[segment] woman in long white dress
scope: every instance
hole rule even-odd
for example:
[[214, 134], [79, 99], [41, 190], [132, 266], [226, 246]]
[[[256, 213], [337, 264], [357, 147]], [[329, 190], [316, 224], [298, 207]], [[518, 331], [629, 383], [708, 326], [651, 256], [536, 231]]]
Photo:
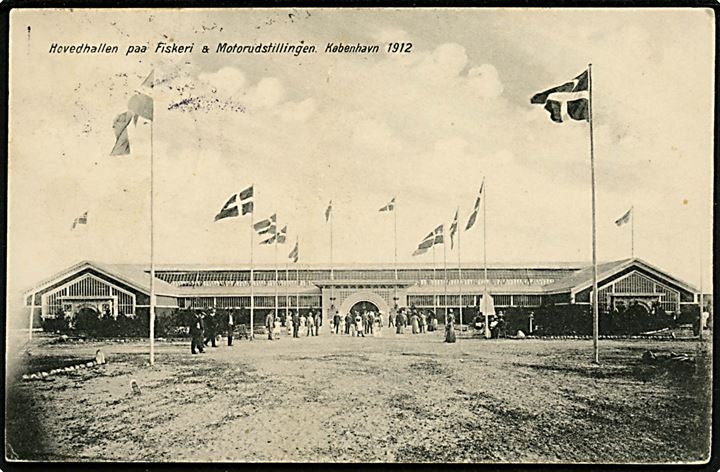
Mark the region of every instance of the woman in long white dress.
[[275, 340], [279, 339], [281, 331], [281, 322], [279, 318], [275, 318], [273, 329], [273, 337]]
[[285, 320], [285, 324], [288, 336], [292, 335], [292, 317], [290, 313], [288, 312]]

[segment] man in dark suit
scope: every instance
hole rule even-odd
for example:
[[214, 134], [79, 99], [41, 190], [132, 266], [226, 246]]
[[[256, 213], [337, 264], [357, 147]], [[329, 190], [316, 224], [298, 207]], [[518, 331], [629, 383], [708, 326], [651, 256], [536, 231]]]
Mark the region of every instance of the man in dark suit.
[[232, 310], [228, 310], [227, 325], [227, 340], [228, 346], [232, 346], [234, 330], [234, 315]]
[[216, 339], [217, 331], [216, 333], [217, 325], [217, 321], [215, 317], [215, 310], [213, 307], [210, 311], [209, 316], [206, 316], [204, 320], [205, 326], [205, 334], [204, 345], [207, 346], [209, 341], [213, 347], [217, 347], [216, 343]]
[[204, 351], [203, 345], [204, 325], [201, 313], [196, 311], [191, 322], [190, 330], [191, 340], [191, 354], [197, 354], [197, 352], [203, 353]]
[[293, 337], [298, 339], [299, 335], [299, 331], [300, 321], [299, 310], [297, 310], [293, 312], [292, 320], [293, 328]]

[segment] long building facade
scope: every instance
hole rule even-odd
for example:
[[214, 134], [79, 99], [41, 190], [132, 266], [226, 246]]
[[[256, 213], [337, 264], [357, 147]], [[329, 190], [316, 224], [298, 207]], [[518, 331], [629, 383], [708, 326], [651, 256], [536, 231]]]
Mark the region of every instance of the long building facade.
[[[577, 264], [491, 265], [486, 269], [476, 264], [444, 269], [421, 264], [409, 265], [339, 265], [332, 268], [296, 264], [286, 270], [263, 267], [254, 268], [252, 279], [249, 267], [163, 266], [156, 268], [155, 293], [158, 313], [185, 308], [249, 309], [252, 291], [257, 321], [269, 310], [321, 309], [325, 315], [333, 306], [342, 314], [359, 307], [388, 313], [393, 305], [432, 309], [442, 316], [449, 309], [476, 312], [486, 288], [497, 309], [513, 307], [535, 307], [552, 304], [589, 304], [592, 299], [592, 266]], [[39, 283], [25, 294], [25, 303], [36, 319], [72, 316], [84, 308], [103, 314], [133, 316], [150, 305], [150, 275], [148, 266], [83, 261]], [[683, 306], [698, 303], [698, 293], [695, 288], [642, 260], [636, 258], [603, 263], [598, 266], [599, 304], [601, 311], [637, 303], [649, 309], [657, 303], [668, 313], [679, 313]]]

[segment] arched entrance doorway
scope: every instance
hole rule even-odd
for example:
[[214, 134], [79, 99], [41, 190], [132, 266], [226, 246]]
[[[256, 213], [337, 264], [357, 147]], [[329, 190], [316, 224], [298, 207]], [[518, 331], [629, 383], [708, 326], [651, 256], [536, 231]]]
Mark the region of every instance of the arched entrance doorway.
[[366, 311], [372, 311], [378, 313], [379, 309], [376, 304], [365, 300], [356, 303], [351, 307], [350, 312], [353, 313], [357, 312], [361, 314]]
[[358, 305], [362, 303], [366, 303], [368, 307], [373, 307], [376, 312], [381, 311], [385, 314], [389, 313], [389, 308], [388, 304], [380, 295], [369, 290], [360, 290], [353, 293], [342, 301], [341, 305], [339, 308], [339, 313], [343, 316], [351, 311], [355, 305]]

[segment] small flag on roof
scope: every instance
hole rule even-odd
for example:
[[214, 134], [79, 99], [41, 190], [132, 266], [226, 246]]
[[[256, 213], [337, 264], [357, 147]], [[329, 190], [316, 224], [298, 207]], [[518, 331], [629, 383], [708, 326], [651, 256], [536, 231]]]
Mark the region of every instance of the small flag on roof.
[[450, 234], [451, 242], [451, 249], [453, 248], [454, 244], [454, 237], [457, 231], [458, 225], [458, 223], [459, 209], [456, 209], [456, 212], [454, 216], [453, 222], [452, 222], [449, 230]]
[[616, 226], [621, 226], [629, 222], [632, 216], [633, 207], [631, 207], [624, 215], [615, 221]]
[[288, 259], [292, 259], [293, 263], [297, 263], [299, 258], [299, 243], [297, 239], [294, 247], [288, 255]]
[[326, 223], [327, 222], [328, 222], [331, 215], [332, 209], [332, 200], [331, 200], [325, 212]]
[[393, 211], [394, 211], [395, 203], [395, 197], [393, 197], [391, 201], [386, 205], [378, 210], [380, 211], [378, 212]]
[[483, 194], [484, 186], [484, 177], [479, 191], [479, 192], [475, 202], [473, 210], [471, 214], [468, 219], [465, 230], [469, 230], [475, 224], [480, 207]]
[[254, 229], [260, 234], [275, 234], [276, 230], [276, 214], [273, 214], [268, 218], [260, 221], [254, 224]]
[[77, 225], [81, 224], [86, 226], [87, 222], [87, 218], [88, 212], [86, 211], [79, 217], [75, 218], [73, 222], [72, 229], [75, 229]]

